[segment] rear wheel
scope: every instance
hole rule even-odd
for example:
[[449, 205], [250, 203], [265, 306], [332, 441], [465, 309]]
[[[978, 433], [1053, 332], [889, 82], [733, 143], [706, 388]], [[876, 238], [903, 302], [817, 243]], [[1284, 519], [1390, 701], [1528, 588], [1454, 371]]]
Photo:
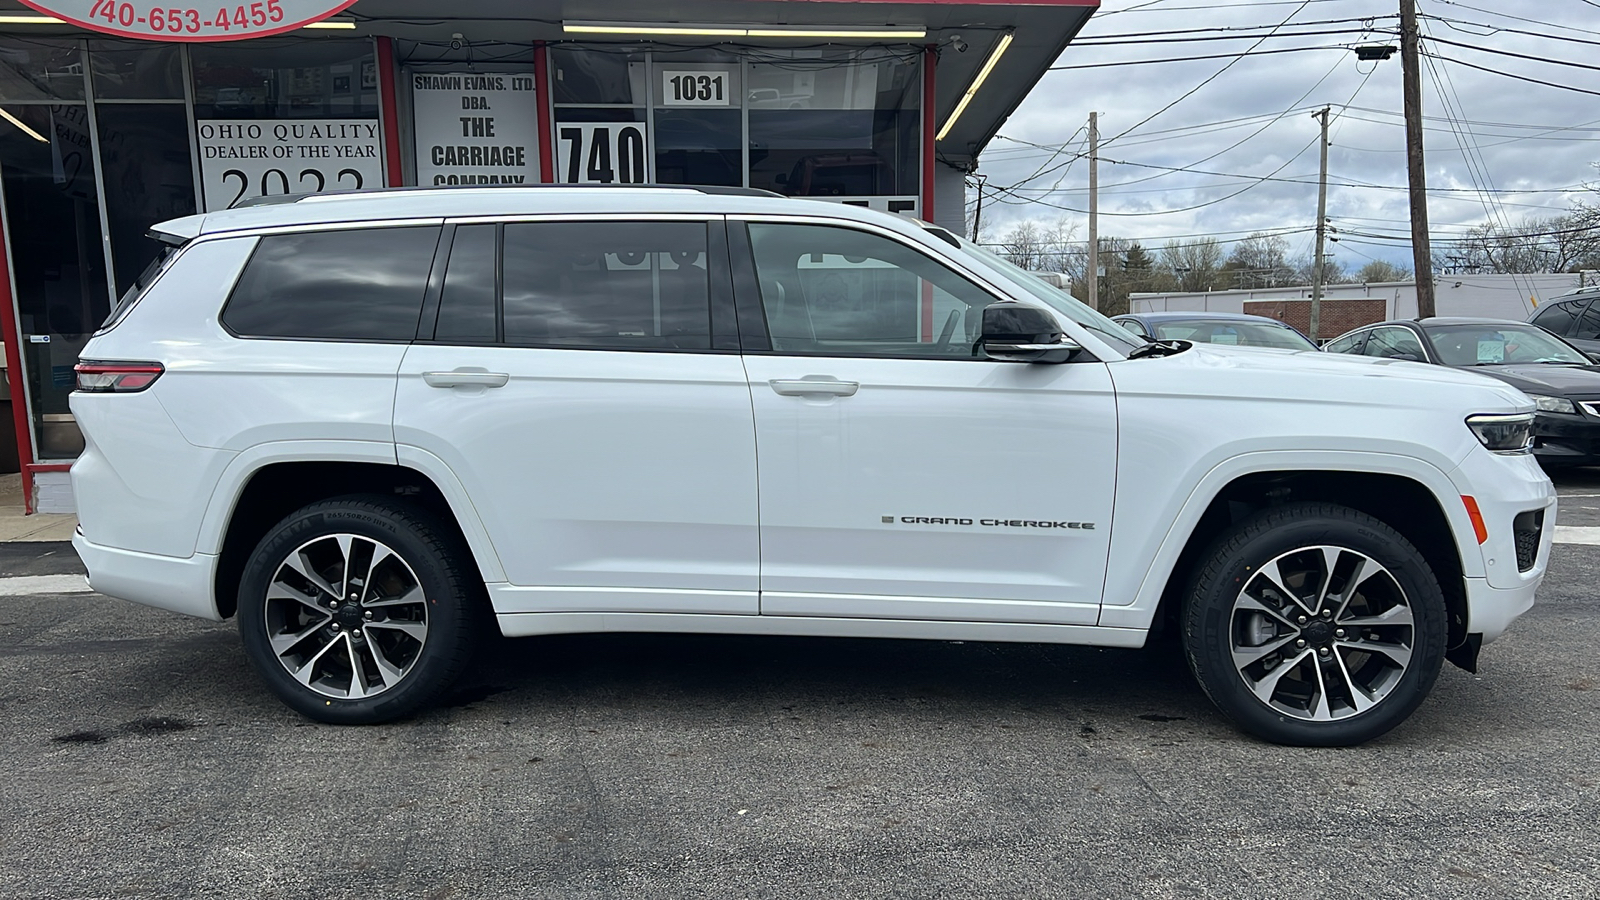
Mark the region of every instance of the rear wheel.
[[1360, 512], [1330, 504], [1301, 503], [1269, 510], [1241, 522], [1216, 542], [1190, 589], [1183, 619], [1184, 642], [1191, 668], [1206, 694], [1241, 728], [1266, 740], [1293, 745], [1348, 746], [1382, 735], [1408, 717], [1430, 692], [1442, 664], [1446, 629], [1443, 596], [1424, 557], [1395, 530]]
[[383, 498], [350, 497], [316, 503], [295, 512], [272, 529], [256, 547], [241, 579], [239, 625], [248, 657], [274, 692], [293, 709], [320, 721], [344, 724], [379, 723], [409, 715], [438, 697], [463, 670], [473, 646], [482, 588], [464, 565], [447, 529], [424, 511]]

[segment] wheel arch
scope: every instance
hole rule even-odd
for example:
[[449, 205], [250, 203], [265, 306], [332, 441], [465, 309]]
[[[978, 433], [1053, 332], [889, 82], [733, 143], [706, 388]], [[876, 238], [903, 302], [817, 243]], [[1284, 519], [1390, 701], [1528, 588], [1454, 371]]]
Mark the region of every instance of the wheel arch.
[[214, 602], [221, 618], [231, 617], [237, 609], [239, 582], [251, 552], [270, 528], [295, 510], [317, 501], [343, 495], [364, 494], [401, 497], [437, 516], [472, 553], [476, 569], [486, 582], [503, 580], [498, 562], [469, 506], [465, 517], [459, 504], [462, 497], [459, 484], [451, 483], [443, 487], [427, 472], [391, 461], [335, 459], [309, 460], [270, 460], [248, 471], [238, 481], [220, 526], [214, 535], [217, 558], [213, 579]]
[[1461, 647], [1467, 640], [1467, 602], [1465, 578], [1483, 576], [1483, 560], [1476, 546], [1462, 546], [1462, 536], [1472, 534], [1472, 526], [1454, 484], [1439, 469], [1418, 460], [1384, 456], [1374, 459], [1344, 461], [1337, 465], [1319, 464], [1290, 465], [1238, 458], [1214, 469], [1190, 496], [1157, 553], [1132, 605], [1103, 607], [1100, 625], [1147, 628], [1157, 633], [1171, 627], [1180, 609], [1185, 587], [1214, 539], [1234, 523], [1258, 510], [1286, 502], [1313, 500], [1339, 504], [1371, 515], [1407, 537], [1425, 557], [1438, 578], [1444, 595], [1449, 626], [1447, 648]]

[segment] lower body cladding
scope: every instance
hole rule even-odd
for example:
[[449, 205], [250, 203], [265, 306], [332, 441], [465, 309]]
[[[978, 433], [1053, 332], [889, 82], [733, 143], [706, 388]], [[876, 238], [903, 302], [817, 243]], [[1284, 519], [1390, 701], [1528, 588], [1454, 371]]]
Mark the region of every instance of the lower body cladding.
[[1145, 644], [1147, 632], [1143, 629], [1047, 624], [1027, 624], [760, 615], [710, 615], [638, 613], [509, 613], [496, 615], [501, 632], [508, 637], [574, 633], [627, 632], [682, 633], [989, 641], [1066, 644], [1137, 649]]

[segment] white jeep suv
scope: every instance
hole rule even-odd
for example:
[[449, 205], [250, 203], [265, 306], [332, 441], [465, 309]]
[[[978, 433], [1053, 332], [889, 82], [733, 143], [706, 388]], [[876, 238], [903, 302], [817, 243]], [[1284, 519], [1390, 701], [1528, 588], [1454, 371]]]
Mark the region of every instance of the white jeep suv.
[[1137, 648], [1156, 630], [1174, 630], [1203, 689], [1242, 729], [1275, 742], [1342, 746], [1385, 733], [1423, 702], [1446, 657], [1465, 667], [1531, 603], [1548, 559], [1556, 500], [1551, 484], [1526, 452], [1533, 403], [1510, 386], [1440, 366], [1144, 340], [991, 253], [939, 229], [858, 208], [736, 189], [540, 187], [402, 190], [296, 197], [166, 222], [152, 232], [170, 246], [83, 351], [72, 407], [88, 443], [72, 472], [82, 525], [74, 543], [98, 592], [209, 619], [238, 618], [245, 650], [267, 685], [298, 712], [326, 722], [371, 723], [402, 717], [429, 703], [460, 673], [491, 620], [505, 636], [602, 631], [700, 632], [1042, 642]]

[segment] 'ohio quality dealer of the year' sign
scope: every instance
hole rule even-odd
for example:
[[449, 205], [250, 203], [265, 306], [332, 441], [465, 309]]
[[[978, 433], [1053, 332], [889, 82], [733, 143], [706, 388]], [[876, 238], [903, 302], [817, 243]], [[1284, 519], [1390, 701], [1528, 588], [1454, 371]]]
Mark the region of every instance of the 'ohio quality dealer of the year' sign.
[[177, 5], [149, 0], [21, 0], [27, 6], [89, 30], [128, 37], [165, 41], [228, 41], [283, 33], [326, 18], [350, 6], [355, 0], [179, 0]]

